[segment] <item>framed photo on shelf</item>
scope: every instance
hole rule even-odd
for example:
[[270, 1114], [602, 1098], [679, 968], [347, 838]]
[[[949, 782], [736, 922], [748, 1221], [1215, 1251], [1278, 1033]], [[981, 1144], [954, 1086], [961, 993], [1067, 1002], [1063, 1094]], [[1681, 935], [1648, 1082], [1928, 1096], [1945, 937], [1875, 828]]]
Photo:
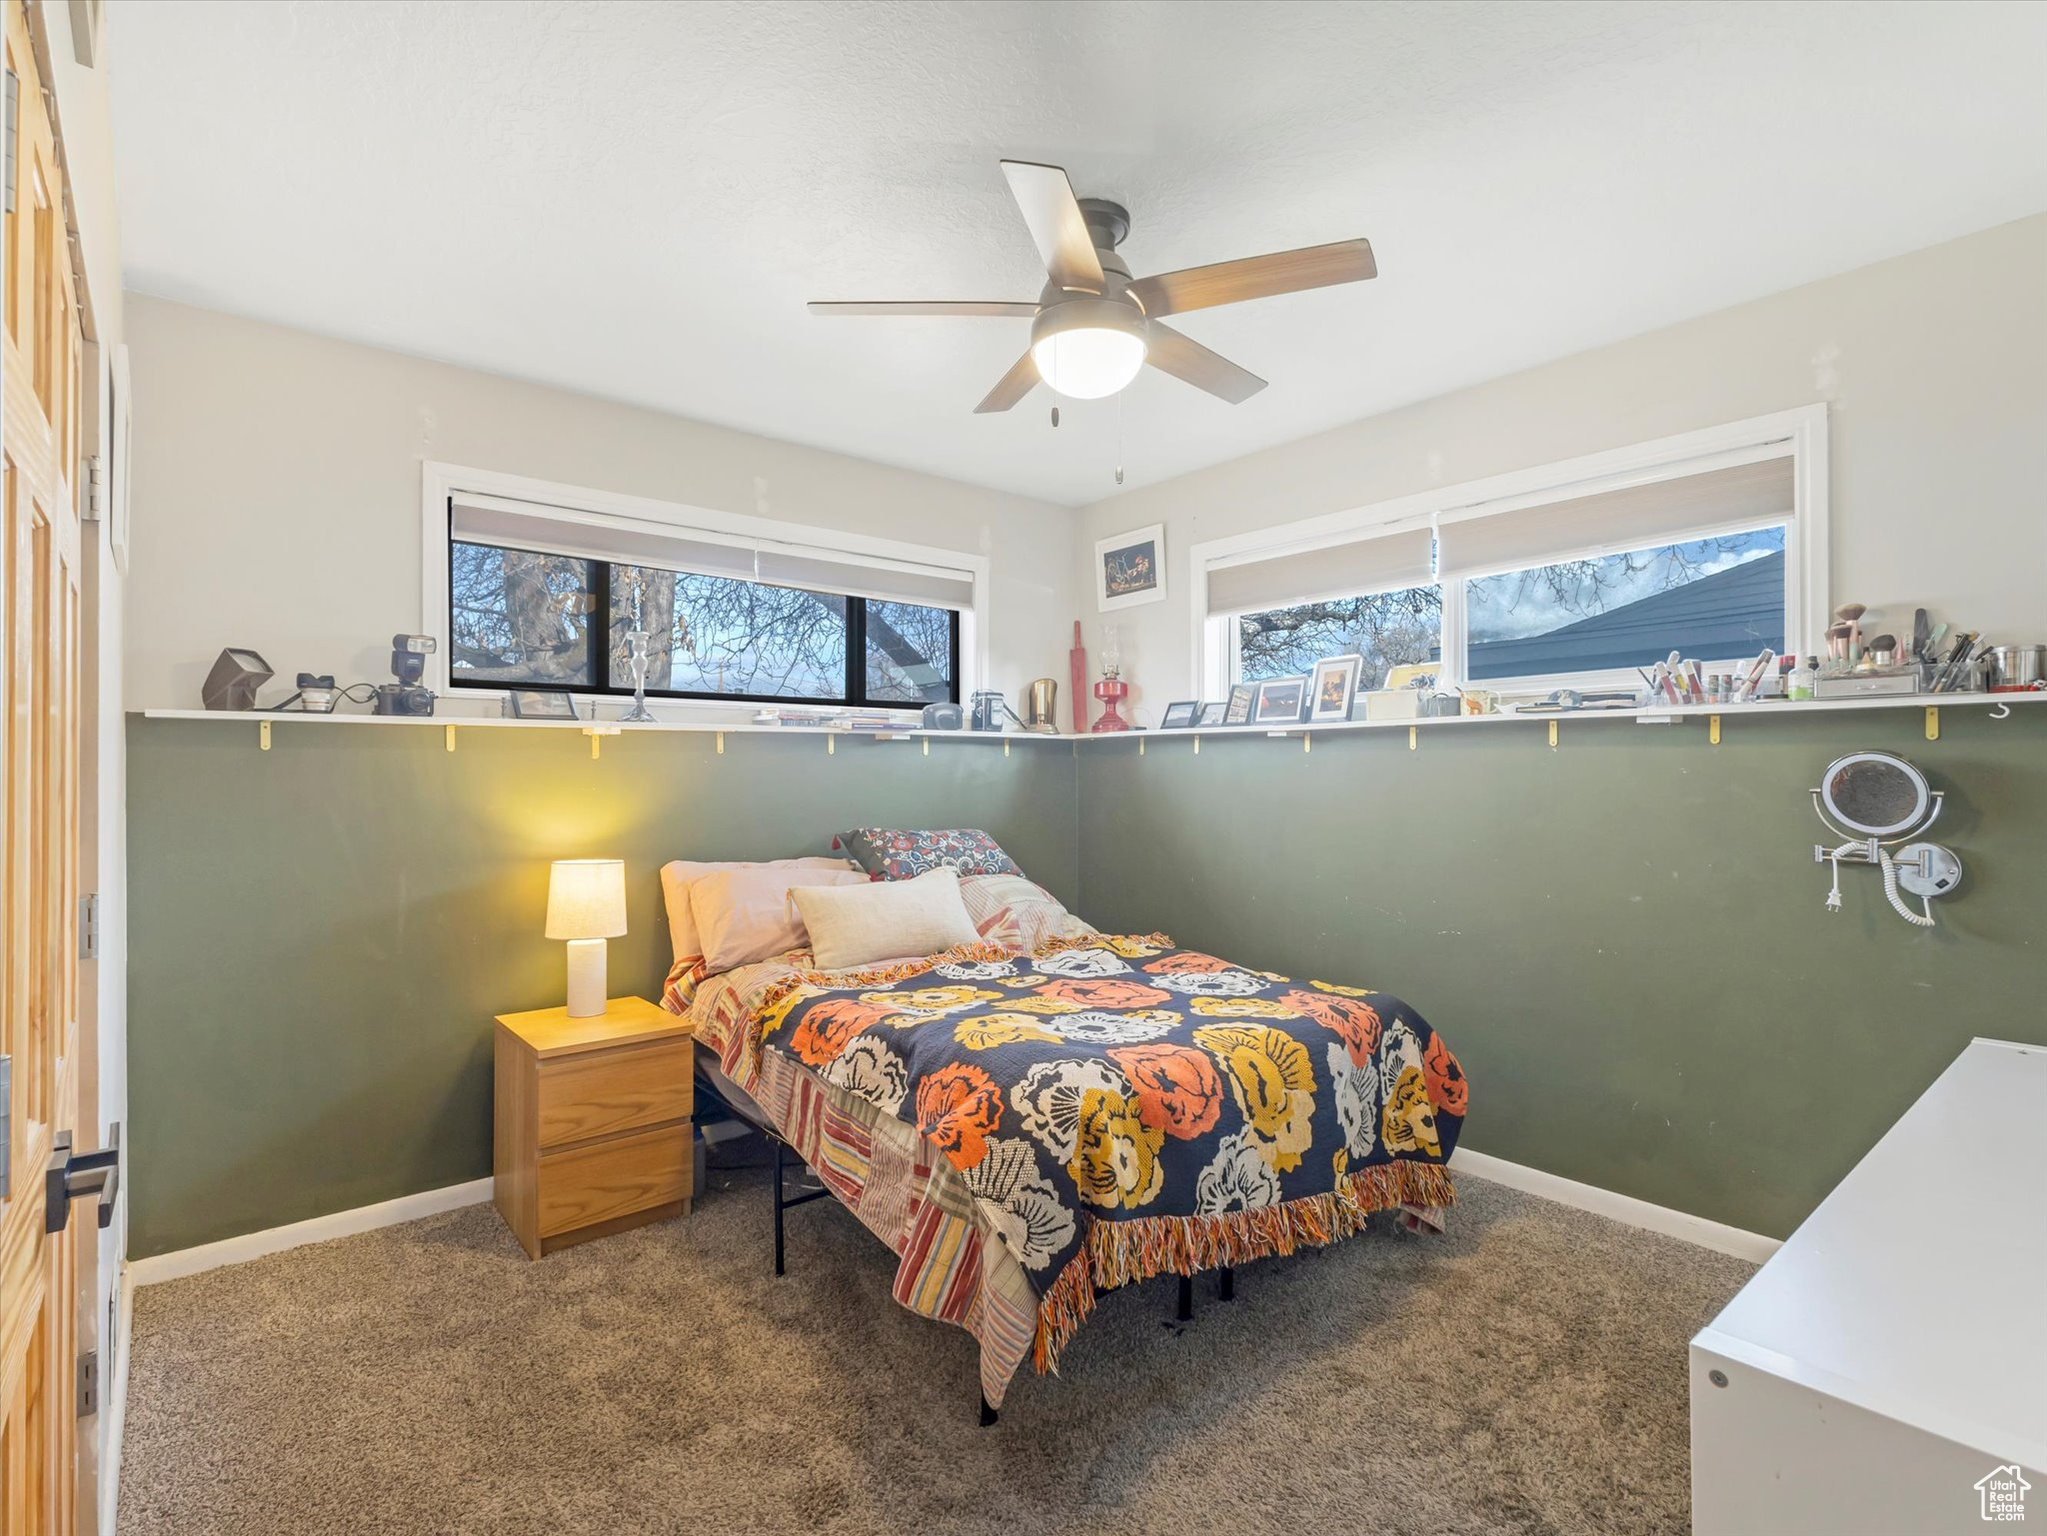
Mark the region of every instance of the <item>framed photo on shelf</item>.
[[1226, 701], [1212, 701], [1201, 704], [1195, 723], [1200, 727], [1219, 727], [1225, 724], [1225, 717], [1228, 707]]
[[1303, 675], [1262, 681], [1256, 685], [1257, 693], [1252, 720], [1252, 724], [1295, 724], [1301, 721], [1308, 696], [1309, 679]]
[[1200, 700], [1169, 702], [1164, 711], [1160, 726], [1162, 730], [1184, 729], [1192, 727], [1196, 722], [1196, 717], [1200, 707]]
[[1163, 600], [1166, 595], [1164, 563], [1163, 523], [1097, 541], [1095, 558], [1099, 610], [1106, 611]]
[[1238, 684], [1231, 688], [1229, 697], [1224, 706], [1224, 714], [1221, 723], [1226, 726], [1242, 726], [1250, 723], [1257, 691], [1253, 684]]
[[506, 713], [510, 718], [533, 720], [578, 720], [573, 696], [565, 692], [529, 689], [512, 689], [506, 694]]
[[1363, 660], [1360, 654], [1348, 654], [1325, 659], [1317, 663], [1313, 671], [1308, 719], [1315, 722], [1345, 721], [1349, 718], [1352, 703], [1357, 691]]

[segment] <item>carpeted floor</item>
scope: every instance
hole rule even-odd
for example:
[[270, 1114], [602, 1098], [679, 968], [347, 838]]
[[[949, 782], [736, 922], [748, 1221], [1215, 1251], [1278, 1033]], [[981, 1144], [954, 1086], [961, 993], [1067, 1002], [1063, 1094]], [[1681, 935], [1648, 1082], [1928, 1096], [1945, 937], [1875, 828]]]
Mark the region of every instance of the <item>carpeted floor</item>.
[[1465, 1177], [1449, 1235], [1432, 1240], [1396, 1231], [1390, 1221], [1330, 1250], [1245, 1267], [1228, 1305], [1204, 1276], [1195, 1323], [1171, 1327], [1175, 1281], [1167, 1278], [1108, 1296], [1068, 1350], [1060, 1378], [1021, 1378], [994, 1429], [978, 1429], [974, 1344], [963, 1333], [917, 1318], [888, 1299], [893, 1257], [830, 1200], [790, 1213], [790, 1275], [772, 1279], [765, 1175], [715, 1171], [694, 1215], [529, 1262], [487, 1205], [141, 1290], [137, 1295], [119, 1523], [128, 1536], [315, 1533], [956, 1533], [1467, 1533], [1687, 1532], [1686, 1340], [1751, 1273], [1747, 1264]]

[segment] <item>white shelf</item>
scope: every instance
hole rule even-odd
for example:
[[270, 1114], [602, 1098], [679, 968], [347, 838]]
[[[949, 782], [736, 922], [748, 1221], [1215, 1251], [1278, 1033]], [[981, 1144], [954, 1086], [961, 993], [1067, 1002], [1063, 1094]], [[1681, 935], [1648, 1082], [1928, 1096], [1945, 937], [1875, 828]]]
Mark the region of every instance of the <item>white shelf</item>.
[[1070, 736], [1023, 732], [994, 733], [963, 730], [929, 730], [909, 726], [859, 729], [692, 721], [623, 722], [615, 719], [537, 720], [443, 714], [428, 716], [388, 716], [359, 713], [304, 713], [293, 711], [217, 711], [182, 709], [152, 709], [133, 712], [146, 719], [213, 722], [243, 726], [267, 723], [276, 726], [353, 726], [556, 730], [606, 736], [640, 733], [752, 734], [805, 737], [833, 736], [897, 741], [928, 737], [989, 743], [1004, 741], [1042, 742], [1076, 739]]
[[1190, 728], [1109, 733], [1064, 738], [1091, 743], [1224, 736], [1292, 737], [1415, 727], [1430, 729], [1516, 724], [1537, 725], [1554, 720], [1576, 725], [1612, 721], [1659, 724], [1695, 717], [1721, 717], [1723, 722], [1798, 714], [1970, 707], [2047, 703], [2047, 691], [2002, 694], [1960, 693], [1796, 701], [1662, 706], [1640, 709], [1590, 709], [1575, 711], [1518, 712], [1406, 719]]
[[2018, 708], [2047, 703], [2047, 691], [1994, 694], [1942, 694], [1548, 712], [1522, 712], [1409, 719], [1140, 730], [1088, 734], [930, 730], [910, 726], [860, 730], [759, 724], [668, 721], [628, 724], [615, 720], [526, 720], [441, 714], [422, 717], [251, 711], [143, 710], [142, 718], [245, 724], [296, 725], [566, 730], [603, 735], [650, 732], [856, 737], [888, 742], [926, 738], [983, 743], [1010, 742], [1106, 745], [1203, 737], [1293, 737], [1415, 727], [1424, 730], [1565, 722], [1573, 726], [1614, 721], [1657, 724], [1718, 715], [1724, 723], [1789, 715], [1851, 713], [1879, 710]]

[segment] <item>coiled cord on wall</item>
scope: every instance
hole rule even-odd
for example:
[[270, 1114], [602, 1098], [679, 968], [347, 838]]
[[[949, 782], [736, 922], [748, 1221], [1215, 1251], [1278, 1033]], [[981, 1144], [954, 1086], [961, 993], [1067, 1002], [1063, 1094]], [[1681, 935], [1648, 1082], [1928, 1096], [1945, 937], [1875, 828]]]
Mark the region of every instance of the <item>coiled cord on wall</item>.
[[1886, 897], [1899, 915], [1913, 925], [1924, 928], [1933, 928], [1937, 923], [1931, 914], [1929, 898], [1922, 896], [1923, 915], [1911, 911], [1900, 894], [1896, 866], [1888, 851], [1879, 847], [1878, 854], [1883, 876]]
[[[1923, 929], [1936, 927], [1936, 920], [1931, 916], [1930, 898], [1922, 897], [1923, 914], [1913, 912], [1906, 904], [1899, 891], [1896, 864], [1886, 849], [1878, 845], [1875, 850], [1882, 873], [1886, 897], [1896, 912], [1908, 922]], [[1859, 841], [1850, 841], [1831, 850], [1828, 856], [1832, 869], [1832, 885], [1825, 904], [1829, 911], [1840, 911], [1842, 904], [1839, 877], [1839, 863], [1843, 856], [1864, 851], [1869, 845]]]

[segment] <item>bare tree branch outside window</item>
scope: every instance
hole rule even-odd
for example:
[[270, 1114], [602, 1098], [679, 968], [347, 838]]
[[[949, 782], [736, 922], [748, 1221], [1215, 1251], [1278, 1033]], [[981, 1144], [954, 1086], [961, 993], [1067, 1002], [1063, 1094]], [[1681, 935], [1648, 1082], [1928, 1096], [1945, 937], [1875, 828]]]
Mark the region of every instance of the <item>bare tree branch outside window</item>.
[[1356, 652], [1365, 658], [1361, 675], [1363, 687], [1381, 686], [1389, 667], [1429, 661], [1441, 640], [1441, 592], [1431, 585], [1243, 615], [1239, 620], [1242, 680], [1255, 681], [1310, 672], [1319, 659]]
[[737, 579], [458, 543], [451, 545], [453, 667], [456, 678], [571, 687], [601, 685], [589, 651], [590, 618], [603, 579], [610, 585], [606, 639], [609, 682], [622, 687], [630, 676], [627, 634], [640, 629], [652, 634], [646, 683], [651, 692], [748, 696], [824, 702], [847, 701], [850, 604], [861, 603], [867, 642], [861, 666], [867, 702], [917, 704], [953, 698], [952, 642], [956, 616], [946, 609], [872, 600]]

